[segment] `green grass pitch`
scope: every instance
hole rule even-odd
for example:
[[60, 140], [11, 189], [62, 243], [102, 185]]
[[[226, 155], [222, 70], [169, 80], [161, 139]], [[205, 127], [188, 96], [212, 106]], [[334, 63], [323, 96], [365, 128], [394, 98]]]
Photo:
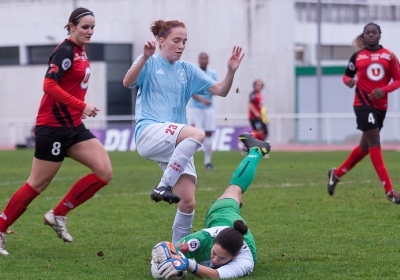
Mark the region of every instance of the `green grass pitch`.
[[[328, 168], [339, 165], [345, 158], [348, 152], [273, 152], [268, 159], [262, 159], [258, 167], [256, 178], [243, 197], [242, 214], [256, 238], [259, 259], [253, 274], [247, 279], [399, 279], [400, 246], [398, 242], [400, 231], [400, 205], [391, 204], [385, 197], [383, 189], [368, 157], [342, 178], [333, 197], [328, 196], [326, 186]], [[68, 215], [68, 228], [75, 241], [64, 244], [49, 227], [43, 225], [43, 214], [54, 206], [76, 180], [89, 172], [84, 166], [67, 159], [51, 185], [32, 203], [24, 214], [10, 229], [17, 232], [8, 235], [8, 257], [0, 256], [0, 279], [152, 279], [149, 268], [150, 252], [153, 245], [162, 240], [170, 240], [172, 223], [177, 207], [166, 203], [156, 204], [150, 200], [149, 193], [161, 178], [161, 170], [156, 163], [140, 158], [136, 152], [110, 152], [114, 173], [113, 181], [93, 198]], [[195, 156], [199, 179], [196, 196], [197, 203], [193, 231], [202, 229], [204, 216], [211, 202], [221, 194], [227, 185], [234, 170], [243, 158], [238, 152], [214, 152], [213, 163], [218, 168], [214, 171], [202, 170], [203, 153], [199, 152]], [[9, 198], [28, 177], [33, 154], [32, 150], [0, 151], [0, 208], [4, 207]], [[400, 166], [399, 153], [387, 151], [383, 155], [394, 185], [399, 190]], [[185, 279], [197, 279], [192, 274]], [[103, 256], [97, 255], [102, 250]]]

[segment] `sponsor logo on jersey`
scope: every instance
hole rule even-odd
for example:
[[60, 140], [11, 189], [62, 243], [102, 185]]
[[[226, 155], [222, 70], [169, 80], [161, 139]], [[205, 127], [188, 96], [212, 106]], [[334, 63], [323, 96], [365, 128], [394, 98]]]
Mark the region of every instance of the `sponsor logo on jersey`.
[[371, 60], [374, 61], [378, 61], [380, 57], [380, 54], [371, 54]]
[[383, 66], [381, 64], [377, 63], [371, 63], [373, 64], [369, 65], [366, 71], [366, 73], [369, 79], [373, 81], [378, 81], [382, 79], [383, 78], [385, 74], [385, 70]]
[[382, 53], [380, 56], [380, 57], [389, 61], [391, 60], [391, 55], [388, 53]]
[[369, 56], [364, 54], [361, 54], [357, 56], [356, 58], [357, 62], [358, 60], [369, 59]]
[[80, 60], [82, 61], [86, 61], [87, 59], [86, 53], [84, 52], [79, 53], [75, 52], [74, 55], [74, 61]]
[[59, 67], [55, 64], [50, 64], [49, 67], [50, 68], [48, 72], [48, 74], [53, 73], [58, 73], [59, 69]]
[[165, 75], [165, 74], [161, 68], [157, 70], [156, 73], [156, 74]]
[[188, 247], [189, 247], [189, 251], [193, 251], [197, 250], [200, 246], [200, 241], [198, 239], [194, 238], [195, 239], [191, 239], [187, 241]]
[[64, 70], [66, 70], [70, 68], [72, 64], [71, 60], [69, 58], [65, 58], [62, 62], [61, 65]]
[[348, 67], [351, 71], [355, 71], [355, 65], [351, 62], [349, 62]]
[[88, 84], [91, 72], [91, 68], [90, 67], [86, 67], [85, 72], [85, 76], [81, 83], [81, 87], [82, 89], [86, 89], [88, 88]]

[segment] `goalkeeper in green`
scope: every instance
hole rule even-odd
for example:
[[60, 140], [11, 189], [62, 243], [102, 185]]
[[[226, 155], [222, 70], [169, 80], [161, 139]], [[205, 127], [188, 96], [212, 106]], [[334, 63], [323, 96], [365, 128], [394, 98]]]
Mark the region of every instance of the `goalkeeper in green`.
[[[200, 277], [217, 278], [223, 279], [228, 278], [235, 278], [250, 275], [253, 271], [255, 262], [257, 261], [255, 241], [251, 232], [245, 223], [240, 213], [241, 199], [243, 194], [252, 182], [255, 176], [258, 163], [263, 156], [269, 153], [270, 149], [269, 143], [260, 141], [255, 138], [249, 133], [244, 133], [239, 136], [240, 141], [245, 145], [248, 151], [247, 155], [241, 162], [235, 171], [227, 188], [222, 195], [213, 203], [208, 211], [205, 222], [204, 229], [181, 238], [175, 246], [187, 259], [187, 270]], [[170, 262], [160, 266], [159, 264], [168, 259], [165, 253], [165, 246], [156, 246], [160, 244], [159, 242], [152, 250], [153, 267], [152, 271], [157, 271], [157, 266], [160, 268], [155, 275], [166, 277], [162, 272], [164, 271], [168, 272], [167, 278], [174, 274], [178, 275], [181, 271], [174, 268]], [[167, 265], [172, 267], [166, 269]]]

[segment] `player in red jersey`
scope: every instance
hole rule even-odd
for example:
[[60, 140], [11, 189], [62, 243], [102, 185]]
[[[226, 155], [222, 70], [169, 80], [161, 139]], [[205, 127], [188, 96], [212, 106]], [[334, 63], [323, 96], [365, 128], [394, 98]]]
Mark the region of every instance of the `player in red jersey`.
[[249, 120], [253, 131], [253, 135], [260, 141], [265, 141], [268, 135], [268, 119], [265, 105], [263, 103], [263, 99], [261, 90], [263, 89], [264, 85], [260, 79], [256, 79], [253, 83], [253, 92], [250, 93], [249, 98]]
[[57, 46], [49, 60], [49, 65], [44, 80], [44, 94], [39, 108], [35, 130], [35, 152], [32, 164], [31, 174], [25, 184], [18, 189], [10, 199], [0, 216], [0, 254], [7, 255], [6, 246], [6, 231], [24, 212], [32, 201], [42, 192], [46, 189], [60, 168], [65, 157], [69, 157], [91, 169], [91, 173], [78, 180], [54, 208], [44, 214], [44, 224], [52, 227], [60, 238], [68, 243], [73, 240], [66, 227], [66, 216], [69, 211], [77, 207], [89, 199], [112, 179], [112, 168], [108, 154], [100, 142], [82, 123], [82, 118], [96, 116], [99, 108], [84, 102], [90, 75], [90, 66], [85, 51], [85, 45], [89, 43], [94, 30], [95, 20], [93, 13], [89, 10], [81, 7], [73, 11], [65, 28], [70, 36]]
[[350, 88], [356, 86], [353, 106], [357, 122], [357, 128], [363, 132], [358, 146], [354, 148], [346, 160], [337, 168], [331, 168], [328, 172], [329, 181], [327, 185], [328, 193], [333, 196], [336, 185], [341, 177], [349, 171], [368, 154], [384, 188], [387, 197], [392, 203], [400, 204], [400, 195], [394, 191], [390, 178], [384, 163], [381, 151], [380, 136], [380, 131], [383, 126], [388, 104], [388, 94], [400, 87], [400, 72], [398, 59], [393, 53], [379, 44], [381, 36], [381, 29], [376, 23], [368, 23], [364, 28], [363, 33], [354, 40], [354, 44], [357, 50], [351, 57], [343, 77], [343, 82]]

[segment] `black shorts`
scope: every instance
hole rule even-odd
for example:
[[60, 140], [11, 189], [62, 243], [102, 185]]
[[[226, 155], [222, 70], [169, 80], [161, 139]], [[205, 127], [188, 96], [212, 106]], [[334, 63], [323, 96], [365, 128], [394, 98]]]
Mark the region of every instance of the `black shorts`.
[[35, 126], [35, 151], [34, 155], [37, 159], [55, 162], [62, 162], [67, 155], [66, 154], [69, 148], [75, 144], [84, 141], [91, 139], [96, 137], [84, 126], [86, 125], [82, 124], [80, 126], [71, 128], [63, 128], [44, 126]]
[[263, 120], [259, 119], [250, 119], [250, 123], [253, 130], [258, 131], [263, 131], [265, 135], [268, 135], [268, 128], [266, 124], [261, 121]]
[[386, 110], [381, 110], [371, 107], [358, 106], [354, 106], [353, 109], [355, 113], [357, 122], [357, 129], [361, 130], [362, 131], [366, 131], [371, 130], [377, 128], [380, 130], [382, 129], [386, 113]]

